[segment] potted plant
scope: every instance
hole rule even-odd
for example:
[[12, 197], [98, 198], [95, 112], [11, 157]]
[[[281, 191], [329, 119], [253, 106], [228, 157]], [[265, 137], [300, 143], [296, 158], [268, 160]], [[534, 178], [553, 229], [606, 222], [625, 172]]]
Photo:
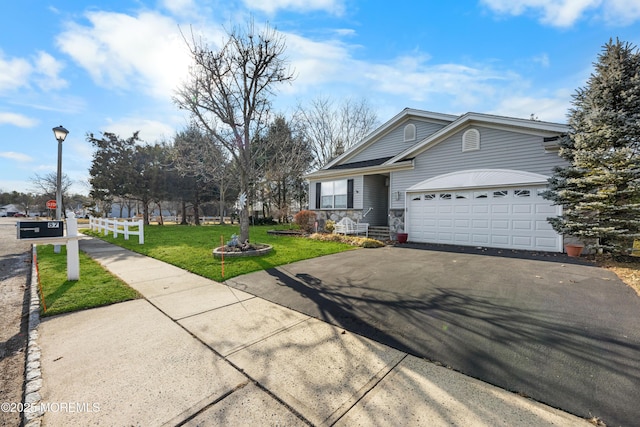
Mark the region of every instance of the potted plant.
[[398, 243], [406, 243], [408, 239], [408, 233], [402, 232], [398, 232], [397, 235], [397, 239]]
[[577, 243], [571, 243], [565, 245], [565, 250], [568, 256], [571, 257], [579, 257], [581, 254], [584, 247], [584, 245]]

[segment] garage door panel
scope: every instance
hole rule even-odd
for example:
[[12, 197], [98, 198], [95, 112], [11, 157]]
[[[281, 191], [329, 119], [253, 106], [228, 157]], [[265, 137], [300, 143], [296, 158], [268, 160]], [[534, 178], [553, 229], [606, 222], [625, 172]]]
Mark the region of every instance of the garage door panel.
[[[561, 251], [561, 238], [552, 228], [546, 218], [560, 214], [560, 207], [554, 206], [539, 196], [542, 187], [534, 186], [522, 186], [515, 189], [509, 187], [481, 190], [467, 190], [457, 189], [449, 191], [445, 190], [441, 194], [452, 194], [452, 197], [436, 197], [432, 199], [411, 201], [419, 194], [408, 195], [409, 214], [407, 227], [411, 241], [521, 249], [555, 251]], [[466, 198], [456, 196], [463, 193], [471, 195]]]
[[532, 236], [513, 236], [513, 238], [512, 242], [515, 247], [528, 248], [532, 248], [533, 238]]
[[509, 205], [505, 204], [495, 204], [491, 206], [491, 210], [492, 214], [509, 214], [510, 210]]
[[476, 245], [488, 245], [489, 243], [489, 235], [485, 234], [473, 234], [472, 237], [472, 243]]
[[536, 247], [541, 248], [547, 248], [547, 250], [552, 251], [556, 249], [557, 238], [553, 237], [536, 237], [535, 239], [535, 243]]
[[454, 213], [457, 214], [467, 214], [471, 212], [471, 207], [468, 205], [459, 205], [461, 206], [456, 205], [455, 207], [454, 205]]
[[490, 224], [489, 220], [485, 219], [472, 219], [472, 228], [477, 229], [489, 229]]
[[458, 244], [464, 244], [471, 243], [471, 239], [470, 234], [466, 233], [455, 233], [454, 236], [455, 242]]
[[510, 227], [510, 220], [506, 220], [502, 219], [504, 220], [492, 220], [491, 223], [491, 228], [497, 230], [508, 230]]
[[491, 240], [491, 244], [505, 247], [509, 245], [510, 241], [510, 236], [508, 235], [494, 234], [490, 236]]
[[512, 213], [515, 214], [531, 214], [533, 211], [533, 206], [530, 204], [513, 204], [512, 207]]
[[514, 220], [512, 223], [513, 224], [512, 229], [515, 230], [531, 230], [533, 229], [533, 225], [531, 221]]
[[559, 215], [558, 214], [558, 207], [556, 206], [541, 204], [536, 204], [535, 207], [535, 213], [538, 214], [545, 214], [551, 216]]

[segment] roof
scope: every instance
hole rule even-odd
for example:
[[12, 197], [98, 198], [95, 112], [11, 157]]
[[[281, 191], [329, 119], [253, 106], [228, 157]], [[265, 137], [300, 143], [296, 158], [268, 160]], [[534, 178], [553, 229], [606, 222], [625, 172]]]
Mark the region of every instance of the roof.
[[410, 117], [415, 118], [439, 122], [446, 124], [450, 123], [456, 120], [458, 116], [448, 114], [438, 113], [428, 111], [405, 108], [400, 112], [368, 135], [360, 142], [351, 147], [341, 155], [337, 157], [325, 165], [320, 169], [332, 169], [334, 166], [342, 163], [365, 149], [379, 138], [395, 127], [399, 123]]
[[[541, 136], [544, 140], [544, 150], [552, 149], [559, 142], [553, 138], [567, 133], [570, 129], [569, 125], [556, 123], [471, 112], [458, 116], [406, 108], [368, 135], [360, 142], [318, 170], [306, 175], [307, 178], [318, 178], [347, 173], [348, 170], [368, 168], [370, 172], [380, 173], [401, 167], [406, 168], [411, 166], [413, 158], [422, 152], [429, 149], [469, 125], [478, 125], [503, 129], [510, 129], [519, 132]], [[370, 145], [405, 121], [410, 118], [415, 118], [443, 123], [444, 127], [406, 149], [393, 157], [382, 158], [348, 163], [349, 159], [367, 149]]]
[[386, 157], [382, 158], [363, 161], [335, 165], [327, 169], [351, 169], [367, 167], [372, 166], [377, 166], [383, 164], [393, 157]]

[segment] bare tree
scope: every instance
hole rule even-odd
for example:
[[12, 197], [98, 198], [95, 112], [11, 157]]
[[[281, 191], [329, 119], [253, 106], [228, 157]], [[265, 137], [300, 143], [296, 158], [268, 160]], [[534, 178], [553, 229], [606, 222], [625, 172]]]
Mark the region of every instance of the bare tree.
[[[229, 162], [218, 145], [193, 122], [189, 127], [177, 134], [174, 140], [173, 150], [174, 166], [180, 176], [192, 178], [188, 184], [193, 188], [185, 189], [191, 198], [193, 204], [195, 225], [199, 225], [199, 206], [203, 194], [212, 192], [210, 187], [217, 184], [220, 195], [220, 208], [222, 213], [224, 209], [224, 203], [225, 191], [228, 186], [226, 174]], [[183, 208], [183, 224], [186, 221]], [[221, 213], [221, 222], [224, 222]]]
[[[289, 72], [284, 56], [285, 48], [285, 39], [266, 24], [258, 33], [251, 20], [244, 29], [236, 28], [227, 33], [227, 38], [218, 50], [214, 50], [201, 40], [196, 40], [193, 35], [189, 47], [193, 61], [189, 78], [177, 91], [174, 101], [179, 107], [190, 112], [198, 124], [216, 144], [225, 149], [233, 159], [239, 176], [240, 190], [246, 195], [250, 195], [255, 163], [252, 155], [251, 144], [254, 137], [259, 134], [265, 124], [276, 84], [293, 80], [293, 74]], [[240, 238], [243, 242], [249, 238], [249, 203], [246, 203], [240, 213]]]
[[[57, 172], [51, 172], [44, 175], [35, 174], [31, 179], [31, 182], [33, 186], [33, 192], [37, 194], [41, 194], [46, 196], [50, 199], [56, 199], [57, 181]], [[65, 199], [68, 195], [69, 190], [73, 182], [67, 175], [63, 173], [61, 179], [62, 210], [63, 216], [66, 211], [65, 206]]]
[[336, 106], [335, 101], [328, 97], [321, 97], [311, 100], [309, 105], [298, 105], [294, 118], [301, 131], [310, 143], [314, 156], [314, 168], [321, 167], [361, 140], [379, 125], [377, 115], [366, 99], [356, 100], [349, 98]]

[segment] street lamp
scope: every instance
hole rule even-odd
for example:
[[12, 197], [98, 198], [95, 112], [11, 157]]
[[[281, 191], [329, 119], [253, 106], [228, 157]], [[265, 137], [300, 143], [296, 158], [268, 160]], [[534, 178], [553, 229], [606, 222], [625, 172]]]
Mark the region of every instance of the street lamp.
[[62, 143], [65, 139], [69, 131], [62, 126], [58, 126], [53, 128], [54, 135], [58, 143], [57, 175], [56, 188], [56, 220], [61, 220], [62, 192], [61, 186], [62, 176]]

